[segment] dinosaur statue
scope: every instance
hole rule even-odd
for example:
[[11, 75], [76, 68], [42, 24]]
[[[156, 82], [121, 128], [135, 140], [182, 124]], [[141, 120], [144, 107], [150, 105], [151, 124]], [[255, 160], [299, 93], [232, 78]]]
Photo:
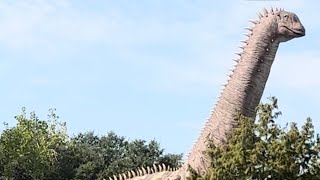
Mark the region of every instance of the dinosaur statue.
[[206, 151], [208, 138], [213, 141], [216, 146], [222, 143], [226, 140], [226, 134], [235, 126], [234, 117], [238, 111], [248, 117], [255, 118], [256, 114], [256, 108], [260, 102], [276, 53], [280, 43], [288, 41], [295, 38], [301, 37], [305, 35], [305, 29], [296, 14], [279, 9], [272, 9], [268, 12], [264, 7], [262, 14], [258, 12], [259, 20], [250, 20], [255, 26], [251, 28], [245, 28], [249, 30], [247, 41], [241, 41], [245, 44], [239, 48], [243, 49], [241, 53], [235, 53], [240, 56], [235, 60], [236, 64], [221, 94], [219, 99], [205, 125], [201, 132], [200, 136], [194, 144], [192, 149], [188, 156], [187, 160], [182, 167], [175, 171], [163, 165], [151, 167], [141, 168], [135, 172], [132, 171], [126, 174], [115, 176], [108, 179], [139, 179], [143, 180], [166, 179], [171, 180], [185, 179], [188, 175], [188, 164], [199, 174], [204, 175], [207, 171], [210, 164], [203, 152]]

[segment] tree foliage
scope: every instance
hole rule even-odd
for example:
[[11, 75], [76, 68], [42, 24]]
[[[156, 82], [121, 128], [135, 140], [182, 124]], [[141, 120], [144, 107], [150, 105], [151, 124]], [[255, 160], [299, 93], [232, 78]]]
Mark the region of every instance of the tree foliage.
[[[292, 180], [291, 179], [305, 180], [320, 179], [320, 139], [318, 134], [315, 138], [314, 127], [310, 118], [308, 118], [300, 131], [297, 127], [297, 123], [291, 123], [289, 128], [282, 128], [274, 122], [281, 113], [278, 109], [277, 98], [271, 97], [269, 103], [259, 105], [257, 109], [257, 119], [250, 119], [239, 114], [236, 119], [238, 126], [228, 135], [228, 139], [225, 145], [217, 147], [211, 142], [208, 148], [207, 154], [211, 160], [212, 163], [208, 173], [203, 179], [223, 179], [227, 180], [240, 179], [256, 179], [258, 180], [273, 179]], [[193, 174], [193, 178], [197, 178], [197, 174]]]
[[17, 125], [11, 128], [7, 127], [2, 133], [0, 139], [1, 155], [0, 153], [3, 177], [13, 177], [16, 179], [43, 179], [46, 173], [54, 168], [56, 162], [57, 154], [55, 150], [57, 147], [66, 145], [66, 137], [65, 125], [57, 122], [58, 117], [53, 109], [51, 110], [47, 121], [40, 121], [33, 111], [28, 118], [24, 107], [21, 114], [15, 117], [17, 121]]
[[[82, 155], [84, 162], [77, 170], [76, 178], [81, 179], [98, 179], [122, 173], [143, 166], [151, 166], [152, 164], [163, 163], [176, 167], [181, 164], [182, 154], [177, 155], [173, 154], [164, 154], [164, 150], [160, 148], [160, 144], [154, 140], [153, 140], [148, 143], [144, 140], [139, 140], [127, 141], [124, 137], [116, 135], [114, 132], [109, 132], [106, 136], [98, 137], [92, 132], [80, 134], [72, 140], [82, 149]], [[96, 172], [92, 177], [85, 176], [90, 172]]]
[[91, 132], [80, 133], [72, 138], [68, 137], [66, 129], [66, 124], [59, 122], [59, 118], [56, 114], [54, 109], [50, 109], [47, 120], [40, 120], [33, 111], [28, 118], [25, 108], [23, 108], [21, 114], [15, 117], [17, 124], [13, 128], [6, 125], [5, 129], [0, 136], [0, 179], [28, 180], [39, 179], [55, 180], [74, 179], [87, 179], [89, 180], [102, 179], [112, 175], [122, 173], [140, 166], [151, 165], [155, 163], [164, 163], [176, 167], [180, 165], [183, 154], [164, 154], [164, 149], [160, 149], [160, 144], [154, 140], [149, 142], [137, 139], [129, 142], [125, 137], [119, 136], [112, 132], [102, 136], [98, 136]]

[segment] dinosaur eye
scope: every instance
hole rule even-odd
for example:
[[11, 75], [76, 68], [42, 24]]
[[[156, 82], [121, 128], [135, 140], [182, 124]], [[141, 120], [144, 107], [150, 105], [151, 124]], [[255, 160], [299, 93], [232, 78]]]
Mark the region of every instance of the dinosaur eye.
[[284, 17], [287, 21], [289, 16], [288, 15], [288, 14], [285, 14]]

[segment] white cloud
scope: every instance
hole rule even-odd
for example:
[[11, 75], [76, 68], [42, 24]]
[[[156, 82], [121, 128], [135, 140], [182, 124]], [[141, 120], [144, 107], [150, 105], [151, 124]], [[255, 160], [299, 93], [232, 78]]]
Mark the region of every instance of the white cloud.
[[41, 3], [41, 1], [36, 1], [32, 3], [25, 1], [18, 1], [14, 3], [10, 3], [2, 1], [0, 4], [0, 15], [1, 19], [0, 24], [1, 27], [0, 32], [0, 39], [2, 43], [12, 48], [21, 48], [32, 45], [34, 43], [34, 39], [37, 33], [37, 29], [41, 29], [41, 22], [45, 22], [44, 15], [52, 11], [52, 7], [47, 4]]
[[[253, 4], [248, 2], [236, 3], [230, 3], [229, 11], [221, 16], [221, 12], [209, 11], [207, 7], [191, 7], [190, 3], [185, 2], [185, 6], [188, 6], [188, 10], [193, 12], [196, 19], [187, 21], [182, 19], [176, 18], [177, 21], [163, 20], [162, 16], [167, 16], [164, 14], [160, 14], [152, 19], [147, 17], [141, 18], [133, 18], [127, 13], [119, 9], [108, 12], [98, 13], [87, 11], [81, 11], [73, 7], [71, 1], [63, 0], [58, 1], [19, 1], [11, 3], [1, 2], [0, 5], [1, 24], [0, 36], [5, 42], [14, 46], [34, 41], [45, 41], [44, 38], [60, 38], [65, 41], [108, 41], [113, 45], [128, 43], [137, 43], [168, 42], [167, 40], [191, 43], [206, 43], [215, 40], [218, 36], [223, 43], [223, 36], [231, 33], [242, 34], [239, 27], [249, 24], [244, 19], [257, 17], [253, 12], [252, 7], [261, 8], [261, 4], [257, 3]], [[295, 8], [301, 5], [298, 0], [288, 3], [280, 1], [275, 4], [285, 4], [290, 7]]]
[[39, 47], [39, 45], [43, 45], [49, 43], [54, 44], [58, 41], [62, 42], [75, 41], [95, 41], [100, 40], [101, 36], [108, 35], [108, 28], [104, 20], [104, 18], [93, 14], [83, 14], [79, 11], [75, 10], [67, 3], [69, 1], [23, 1], [25, 2], [18, 1], [13, 3], [0, 2], [0, 26], [2, 27], [0, 30], [0, 38], [1, 42], [10, 48], [29, 48], [34, 46]]
[[[207, 88], [222, 83], [226, 78], [227, 69], [231, 68], [233, 51], [237, 49], [236, 45], [243, 37], [245, 31], [240, 27], [249, 25], [246, 19], [257, 17], [252, 9], [261, 9], [263, 3], [254, 2], [231, 3], [228, 13], [215, 12], [207, 10], [207, 7], [194, 7], [187, 3], [188, 10], [193, 12], [197, 19], [188, 21], [182, 20], [173, 21], [154, 18], [135, 19], [120, 10], [104, 13], [83, 12], [73, 7], [71, 1], [63, 0], [59, 1], [25, 1], [10, 3], [0, 2], [0, 43], [7, 45], [9, 48], [28, 49], [35, 53], [50, 49], [51, 53], [62, 53], [65, 48], [65, 44], [72, 43], [65, 51], [79, 53], [73, 45], [101, 42], [107, 43], [128, 61], [141, 59], [135, 62], [153, 69], [152, 74], [158, 88], [175, 90], [183, 88]], [[146, 51], [139, 51], [139, 47], [147, 47], [155, 44], [159, 45], [163, 48], [170, 45], [177, 50], [185, 51], [190, 56], [186, 61], [173, 58], [186, 58], [185, 56], [165, 57], [157, 57]], [[296, 71], [303, 66], [307, 69], [316, 67], [317, 62], [316, 55], [301, 54], [300, 51], [298, 55], [281, 57], [281, 59], [297, 59], [291, 62], [290, 67]], [[289, 86], [301, 87], [319, 82], [313, 78], [317, 77], [316, 70], [307, 72], [295, 77], [295, 81], [291, 81]], [[296, 9], [300, 6], [307, 8], [314, 8], [297, 1], [290, 2], [280, 1], [275, 3], [277, 7], [288, 7], [288, 10]], [[286, 82], [295, 75], [281, 77]], [[282, 71], [288, 64], [278, 64]], [[306, 60], [304, 64], [300, 60], [303, 55]], [[313, 29], [320, 26], [313, 23]], [[270, 7], [271, 2], [265, 7]], [[129, 57], [134, 55], [136, 58]]]

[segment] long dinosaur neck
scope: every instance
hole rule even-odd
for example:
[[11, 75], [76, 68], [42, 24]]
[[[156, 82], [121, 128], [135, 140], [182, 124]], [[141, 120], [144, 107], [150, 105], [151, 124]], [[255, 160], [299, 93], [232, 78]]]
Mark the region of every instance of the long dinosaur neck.
[[236, 66], [216, 105], [213, 112], [210, 116], [200, 136], [193, 147], [184, 166], [189, 165], [200, 174], [205, 173], [209, 165], [203, 152], [206, 151], [207, 146], [206, 143], [208, 137], [211, 140], [216, 144], [220, 144], [225, 140], [226, 134], [230, 131], [234, 124], [234, 117], [238, 111], [249, 117], [255, 117], [255, 110], [261, 99], [270, 71], [273, 62], [279, 45], [280, 41], [276, 39], [275, 32], [276, 28], [276, 21], [271, 17], [264, 17], [255, 26], [251, 31], [250, 29], [249, 39], [247, 40]]

